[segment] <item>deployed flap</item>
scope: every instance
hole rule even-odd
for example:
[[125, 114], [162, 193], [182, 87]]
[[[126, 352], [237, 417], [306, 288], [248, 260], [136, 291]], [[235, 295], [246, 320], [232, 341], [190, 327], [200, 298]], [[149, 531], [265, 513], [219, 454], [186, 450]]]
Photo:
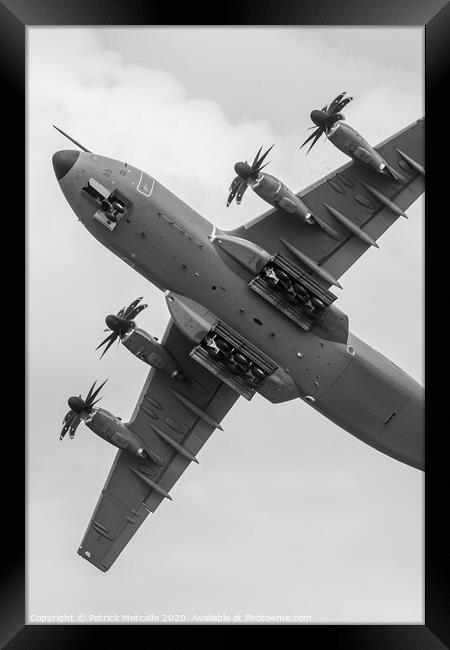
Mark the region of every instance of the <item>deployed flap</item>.
[[[337, 241], [329, 236], [322, 230], [282, 211], [273, 209], [228, 234], [248, 239], [272, 254], [279, 252], [298, 263], [300, 257], [293, 254], [293, 248], [323, 268], [335, 279], [343, 275], [424, 191], [424, 120], [421, 119], [377, 146], [376, 149], [392, 169], [403, 178], [403, 182], [397, 181], [391, 176], [379, 173], [359, 162], [350, 162], [313, 184], [305, 190], [298, 194], [312, 212], [341, 235], [341, 239]], [[318, 275], [317, 280], [327, 287], [333, 283]], [[362, 231], [348, 227], [348, 219]], [[311, 262], [309, 266], [304, 265], [307, 272], [314, 273]]]
[[149, 513], [154, 511], [165, 498], [171, 499], [169, 491], [191, 462], [198, 462], [195, 456], [236, 401], [239, 395], [225, 385], [189, 356], [193, 344], [186, 339], [171, 321], [162, 340], [186, 376], [184, 380], [173, 378], [159, 370], [151, 369], [131, 419], [127, 425], [141, 440], [151, 459], [141, 460], [122, 449], [118, 452], [78, 552], [83, 557], [103, 571], [109, 569]]

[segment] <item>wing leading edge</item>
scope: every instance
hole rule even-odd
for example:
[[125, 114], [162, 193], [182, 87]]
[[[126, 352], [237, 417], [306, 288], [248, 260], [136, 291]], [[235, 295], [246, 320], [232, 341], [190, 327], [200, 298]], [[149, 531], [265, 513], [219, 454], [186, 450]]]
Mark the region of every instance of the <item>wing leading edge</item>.
[[143, 460], [119, 449], [78, 552], [84, 558], [102, 571], [108, 570], [149, 514], [154, 512], [164, 499], [171, 499], [169, 491], [187, 467], [193, 462], [197, 462], [196, 455], [240, 396], [218, 380], [188, 355], [192, 345], [179, 331], [171, 320], [162, 342], [172, 354], [186, 376], [185, 380], [171, 378], [159, 370], [151, 369], [128, 426], [142, 440], [144, 447], [152, 456], [151, 460]]
[[[323, 231], [277, 209], [273, 209], [228, 234], [248, 239], [274, 255], [277, 251], [304, 267], [306, 272], [313, 273], [314, 264], [321, 267], [337, 280], [371, 247], [370, 240], [376, 241], [424, 191], [424, 119], [422, 118], [388, 139], [375, 148], [395, 171], [402, 175], [404, 182], [397, 182], [388, 176], [380, 174], [358, 162], [350, 162], [316, 182], [298, 194], [313, 213], [340, 234], [340, 240], [333, 239]], [[328, 288], [331, 284], [318, 275], [317, 280]], [[358, 235], [354, 226], [361, 229], [368, 237]]]

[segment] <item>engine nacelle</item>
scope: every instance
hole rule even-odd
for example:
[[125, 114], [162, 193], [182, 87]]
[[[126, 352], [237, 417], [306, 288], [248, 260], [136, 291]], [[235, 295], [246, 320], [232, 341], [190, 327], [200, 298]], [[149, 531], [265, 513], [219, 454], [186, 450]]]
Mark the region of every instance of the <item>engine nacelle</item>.
[[379, 153], [356, 131], [348, 125], [338, 121], [333, 126], [327, 133], [327, 137], [340, 151], [361, 163], [370, 167], [379, 173], [389, 176], [395, 180], [400, 181], [404, 180], [401, 175], [390, 167]]
[[298, 217], [310, 225], [316, 224], [331, 237], [338, 240], [340, 239], [339, 234], [322, 219], [312, 212], [299, 196], [286, 186], [278, 179], [268, 174], [260, 173], [256, 181], [250, 184], [255, 193], [271, 205], [287, 214]]
[[91, 414], [83, 420], [86, 426], [97, 435], [117, 448], [124, 449], [136, 456], [140, 458], [144, 458], [149, 457], [153, 459], [153, 455], [146, 450], [142, 442], [135, 433], [128, 428], [121, 420], [108, 411], [98, 408], [92, 410]]
[[251, 186], [255, 193], [268, 203], [273, 206], [284, 211], [289, 214], [298, 216], [310, 223], [313, 223], [312, 214], [309, 209], [301, 199], [277, 178], [269, 174], [260, 174], [256, 182], [252, 183]]
[[182, 373], [169, 351], [153, 337], [143, 330], [136, 327], [131, 328], [120, 340], [127, 349], [138, 358], [149, 365], [162, 371], [173, 377], [177, 377], [182, 378]]

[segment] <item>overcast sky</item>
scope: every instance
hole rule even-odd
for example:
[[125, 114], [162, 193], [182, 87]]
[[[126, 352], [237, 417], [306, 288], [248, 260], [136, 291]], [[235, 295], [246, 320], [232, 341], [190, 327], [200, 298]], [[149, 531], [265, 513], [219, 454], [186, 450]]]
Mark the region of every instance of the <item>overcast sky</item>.
[[[171, 492], [174, 499], [151, 514], [110, 571], [104, 575], [75, 554], [117, 451], [81, 425], [74, 441], [58, 439], [69, 395], [85, 393], [94, 379], [109, 378], [101, 404], [126, 420], [130, 417], [148, 370], [122, 347], [99, 360], [95, 348], [102, 339], [104, 316], [142, 295], [150, 306], [139, 318], [139, 325], [160, 338], [169, 319], [163, 295], [90, 236], [69, 208], [53, 174], [51, 154], [73, 146], [50, 127], [54, 122], [94, 152], [123, 160], [144, 169], [221, 228], [230, 229], [258, 215], [268, 207], [255, 194], [246, 194], [241, 206], [225, 207], [235, 161], [253, 157], [260, 146], [275, 143], [269, 170], [297, 191], [347, 161], [330, 143], [320, 141], [308, 156], [298, 148], [310, 126], [309, 115], [344, 89], [356, 98], [345, 110], [347, 121], [375, 145], [423, 115], [423, 29], [245, 28], [28, 29], [28, 562], [28, 615], [88, 614], [255, 614], [310, 615], [313, 622], [423, 622], [423, 474], [368, 447], [298, 400], [274, 406], [257, 395], [250, 403], [240, 399], [199, 455], [200, 465], [189, 468]], [[380, 250], [372, 249], [343, 276], [337, 306], [349, 315], [351, 330], [423, 383], [423, 198], [380, 239]]]

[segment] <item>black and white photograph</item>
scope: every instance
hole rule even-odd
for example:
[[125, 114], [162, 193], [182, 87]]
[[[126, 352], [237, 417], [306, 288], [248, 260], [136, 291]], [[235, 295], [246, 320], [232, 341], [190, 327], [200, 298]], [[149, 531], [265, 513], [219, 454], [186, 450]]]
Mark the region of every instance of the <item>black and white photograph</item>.
[[424, 211], [425, 181], [424, 26], [48, 26], [26, 28], [27, 252], [26, 623], [36, 625], [226, 624], [231, 625], [424, 624]]

